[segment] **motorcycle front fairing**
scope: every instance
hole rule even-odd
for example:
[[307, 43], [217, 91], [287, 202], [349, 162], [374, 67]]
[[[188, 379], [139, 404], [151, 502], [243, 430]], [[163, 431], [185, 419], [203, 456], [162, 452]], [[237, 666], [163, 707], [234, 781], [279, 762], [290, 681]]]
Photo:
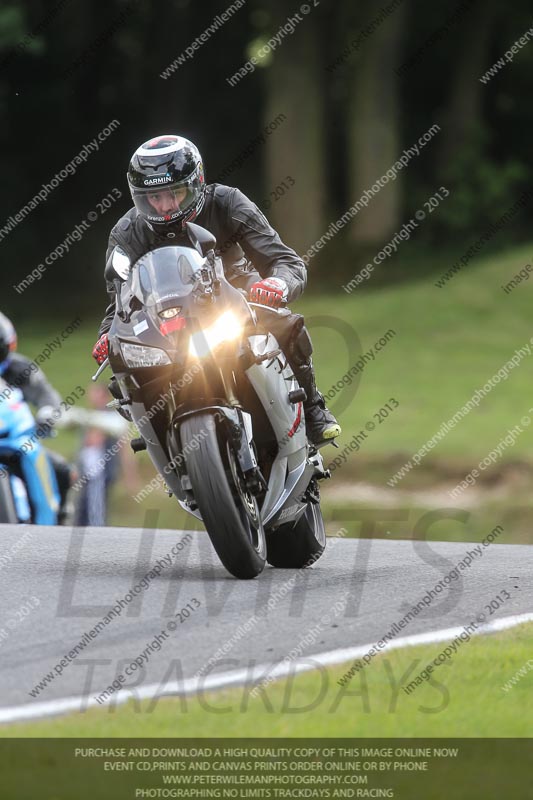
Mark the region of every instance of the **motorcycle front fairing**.
[[228, 405], [218, 363], [214, 358], [191, 353], [191, 341], [193, 337], [199, 350], [206, 344], [209, 332], [228, 312], [245, 325], [250, 319], [250, 311], [240, 292], [225, 280], [221, 265], [217, 271], [218, 284], [216, 297], [206, 289], [206, 259], [190, 248], [170, 245], [148, 253], [133, 265], [121, 289], [122, 318], [116, 314], [109, 333], [110, 363], [135, 422], [156, 467], [178, 499], [183, 500], [185, 495], [176, 471], [167, 469], [172, 457], [168, 448], [168, 430], [176, 413], [185, 414], [199, 409]]

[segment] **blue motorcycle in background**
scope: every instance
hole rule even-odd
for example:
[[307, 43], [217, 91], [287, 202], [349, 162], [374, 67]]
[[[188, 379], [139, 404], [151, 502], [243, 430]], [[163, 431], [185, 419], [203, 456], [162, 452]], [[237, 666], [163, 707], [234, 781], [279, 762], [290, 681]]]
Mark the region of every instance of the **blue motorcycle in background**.
[[58, 525], [58, 513], [60, 505], [60, 497], [55, 474], [46, 452], [37, 433], [36, 422], [19, 388], [10, 387], [0, 378], [0, 523], [31, 523], [39, 525]]

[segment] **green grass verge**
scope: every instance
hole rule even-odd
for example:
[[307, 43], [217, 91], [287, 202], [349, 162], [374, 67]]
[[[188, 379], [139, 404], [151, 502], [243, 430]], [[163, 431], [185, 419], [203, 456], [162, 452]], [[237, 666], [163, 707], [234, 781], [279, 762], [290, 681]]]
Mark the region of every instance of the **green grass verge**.
[[295, 737], [533, 737], [533, 717], [525, 711], [530, 707], [533, 671], [526, 672], [507, 693], [502, 688], [531, 658], [533, 646], [533, 625], [522, 625], [502, 633], [474, 638], [462, 645], [448, 662], [436, 669], [431, 678], [409, 695], [400, 687], [413, 680], [424, 667], [443, 650], [447, 643], [406, 648], [378, 656], [344, 688], [336, 683], [351, 664], [298, 675], [266, 686], [262, 695], [252, 699], [250, 692], [253, 687], [210, 692], [203, 695], [151, 701], [129, 701], [126, 705], [107, 709], [91, 709], [82, 714], [0, 728], [0, 737]]
[[[391, 396], [399, 401], [400, 407], [375, 429], [361, 445], [361, 454], [387, 456], [400, 452], [410, 455], [435, 434], [442, 422], [447, 420], [521, 347], [528, 343], [532, 333], [530, 310], [533, 293], [533, 282], [522, 284], [508, 296], [499, 288], [531, 259], [531, 247], [524, 246], [466, 268], [442, 289], [435, 287], [433, 277], [425, 281], [384, 288], [379, 291], [310, 299], [302, 305], [308, 318], [328, 313], [350, 324], [357, 331], [365, 352], [391, 327], [397, 334], [365, 369], [357, 394], [341, 416], [346, 439], [363, 427]], [[532, 357], [527, 357], [462, 421], [431, 451], [434, 456], [455, 457], [471, 463], [484, 456], [533, 404], [531, 389]], [[322, 390], [328, 391], [350, 366], [340, 336], [318, 327], [313, 333], [317, 353], [316, 360]], [[531, 457], [533, 450], [531, 435], [527, 431], [505, 455]]]

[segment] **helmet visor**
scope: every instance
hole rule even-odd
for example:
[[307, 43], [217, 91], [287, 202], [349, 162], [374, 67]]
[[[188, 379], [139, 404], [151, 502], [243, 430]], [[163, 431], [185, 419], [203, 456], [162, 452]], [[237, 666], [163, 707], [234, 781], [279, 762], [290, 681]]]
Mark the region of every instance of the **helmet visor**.
[[163, 178], [162, 182], [148, 187], [139, 188], [131, 187], [133, 201], [138, 211], [151, 222], [158, 223], [166, 223], [178, 220], [188, 215], [198, 204], [203, 192], [203, 183], [197, 170], [193, 175], [183, 181], [171, 183], [165, 183]]

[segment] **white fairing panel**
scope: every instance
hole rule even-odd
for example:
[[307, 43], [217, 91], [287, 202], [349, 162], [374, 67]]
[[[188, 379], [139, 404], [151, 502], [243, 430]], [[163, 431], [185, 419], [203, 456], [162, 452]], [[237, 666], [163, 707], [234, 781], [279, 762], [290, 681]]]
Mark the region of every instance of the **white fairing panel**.
[[[263, 521], [267, 522], [274, 512], [282, 506], [305, 468], [308, 450], [303, 407], [302, 403], [291, 403], [288, 396], [289, 392], [299, 387], [291, 368], [287, 363], [284, 354], [280, 355], [251, 366], [246, 373], [267, 414], [277, 439], [279, 450], [271, 471], [268, 490], [262, 510]], [[273, 334], [253, 336], [249, 338], [250, 345], [255, 355], [259, 356], [278, 349], [278, 343]]]

